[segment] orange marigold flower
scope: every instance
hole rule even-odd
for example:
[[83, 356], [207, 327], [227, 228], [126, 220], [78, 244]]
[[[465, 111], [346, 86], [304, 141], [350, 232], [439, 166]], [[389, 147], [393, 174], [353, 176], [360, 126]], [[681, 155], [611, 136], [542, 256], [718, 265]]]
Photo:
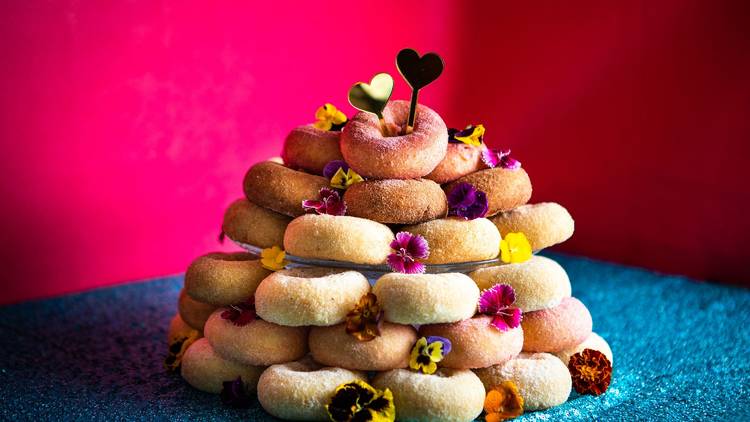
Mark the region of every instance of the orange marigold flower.
[[369, 341], [380, 335], [380, 327], [382, 323], [382, 317], [383, 313], [377, 301], [376, 295], [372, 293], [366, 293], [360, 300], [353, 310], [347, 314], [345, 327], [348, 334], [352, 335], [360, 341]]
[[602, 353], [596, 350], [590, 349], [584, 349], [584, 350], [571, 356], [568, 366], [572, 379], [574, 389], [580, 394], [601, 395], [607, 390], [611, 382], [612, 366], [608, 358]]
[[517, 385], [512, 381], [508, 380], [501, 383], [501, 384], [493, 388], [488, 392], [484, 402], [484, 409], [486, 413], [485, 418], [486, 422], [496, 422], [517, 417], [523, 414], [523, 408], [524, 402], [523, 398], [520, 394]]

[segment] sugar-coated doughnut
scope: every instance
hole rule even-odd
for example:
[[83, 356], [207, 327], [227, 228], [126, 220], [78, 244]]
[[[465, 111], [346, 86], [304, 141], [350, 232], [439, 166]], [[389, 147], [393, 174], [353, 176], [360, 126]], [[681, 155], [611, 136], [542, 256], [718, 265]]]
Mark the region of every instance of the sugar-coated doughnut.
[[329, 420], [325, 406], [330, 400], [336, 388], [340, 385], [359, 380], [367, 382], [366, 374], [341, 368], [331, 367], [324, 367], [307, 358], [295, 362], [273, 365], [264, 371], [258, 383], [258, 399], [261, 405], [267, 412], [276, 417], [287, 420], [312, 421], [324, 421]]
[[339, 146], [340, 131], [327, 131], [316, 128], [312, 125], [304, 125], [296, 128], [291, 131], [284, 142], [282, 153], [283, 162], [289, 167], [295, 169], [301, 169], [314, 174], [322, 175], [324, 166], [331, 161], [343, 159]]
[[451, 182], [459, 178], [484, 168], [481, 158], [481, 153], [485, 147], [469, 145], [462, 143], [449, 143], [445, 157], [432, 172], [424, 177], [440, 184]]
[[180, 291], [178, 302], [178, 312], [183, 321], [193, 328], [201, 332], [203, 331], [205, 323], [212, 313], [216, 310], [216, 306], [206, 303], [198, 301], [188, 295], [184, 288]]
[[305, 200], [318, 199], [320, 189], [330, 186], [327, 178], [294, 170], [273, 162], [265, 161], [253, 165], [246, 174], [243, 183], [244, 193], [249, 200], [260, 206], [292, 217], [301, 215], [305, 213], [301, 203]]
[[256, 312], [264, 320], [286, 326], [329, 326], [344, 322], [348, 312], [353, 309], [362, 297], [370, 291], [370, 285], [366, 277], [359, 272], [315, 267], [305, 267], [278, 271], [271, 274], [258, 287], [255, 298]]
[[558, 263], [551, 259], [541, 256], [535, 255], [525, 262], [483, 268], [476, 270], [469, 274], [481, 290], [487, 289], [497, 284], [507, 284], [513, 287], [515, 291], [515, 305], [525, 312], [529, 312], [554, 307], [560, 304], [564, 297], [571, 297], [571, 285], [567, 273]]
[[527, 203], [531, 197], [532, 191], [532, 186], [528, 175], [523, 168], [513, 169], [506, 169], [498, 167], [478, 171], [462, 177], [444, 187], [446, 192], [450, 192], [455, 185], [462, 182], [471, 183], [477, 190], [485, 192], [488, 200], [488, 208], [487, 217], [492, 216], [500, 212], [512, 209]]
[[[180, 317], [179, 313], [176, 313], [170, 321], [169, 327], [167, 333], [167, 344], [171, 344], [179, 339], [185, 338], [189, 337], [192, 331], [198, 331], [191, 327]], [[202, 332], [199, 331], [199, 336], [202, 336]]]
[[496, 365], [489, 368], [474, 370], [479, 377], [488, 391], [504, 381], [513, 381], [518, 388], [520, 394], [524, 400], [524, 410], [531, 411], [547, 409], [561, 404], [567, 401], [571, 391], [572, 383], [571, 377], [567, 366], [554, 356], [546, 353], [522, 353], [515, 358], [502, 365]]
[[185, 291], [191, 297], [202, 302], [218, 306], [225, 306], [240, 303], [251, 297], [262, 280], [272, 272], [262, 267], [259, 260], [251, 254], [242, 252], [230, 253], [215, 252], [204, 255], [194, 260], [188, 268], [185, 275]]
[[592, 317], [584, 304], [574, 297], [563, 298], [558, 306], [551, 308], [532, 312], [524, 313], [522, 323], [524, 334], [523, 352], [544, 352], [555, 353], [575, 346], [584, 341], [592, 333]]
[[503, 236], [511, 232], [523, 232], [534, 250], [540, 250], [563, 242], [571, 237], [574, 231], [574, 220], [566, 209], [557, 203], [549, 202], [523, 205], [509, 211], [502, 212], [490, 219], [497, 226]]
[[439, 364], [443, 367], [465, 369], [481, 368], [503, 363], [513, 358], [521, 351], [524, 340], [524, 333], [520, 327], [508, 330], [504, 332], [493, 327], [490, 323], [492, 319], [490, 316], [479, 315], [470, 319], [448, 324], [422, 325], [419, 330], [420, 336], [440, 336], [449, 339], [452, 345], [452, 349]]
[[424, 179], [389, 179], [385, 180], [373, 180], [357, 183], [348, 188], [343, 198], [347, 205], [347, 215], [365, 218], [387, 224], [413, 224], [447, 216], [448, 206], [446, 196], [439, 184], [430, 180]]
[[496, 227], [488, 219], [482, 218], [467, 220], [457, 217], [450, 217], [430, 221], [416, 225], [406, 226], [401, 230], [416, 234], [421, 235], [427, 240], [430, 251], [429, 256], [422, 261], [429, 264], [441, 264], [484, 260], [496, 258], [499, 254], [500, 234]]
[[256, 205], [245, 198], [241, 198], [232, 203], [225, 212], [222, 226], [222, 230], [230, 239], [263, 248], [267, 248], [282, 245], [284, 232], [291, 219], [287, 216]]
[[209, 317], [203, 333], [219, 356], [245, 365], [262, 366], [293, 361], [302, 358], [308, 351], [307, 344], [308, 329], [304, 327], [286, 327], [258, 319], [241, 326], [235, 325], [232, 321], [222, 318], [222, 314], [227, 308], [219, 308]]
[[381, 390], [388, 388], [392, 390], [397, 420], [404, 421], [472, 421], [482, 413], [485, 396], [485, 389], [479, 378], [472, 371], [441, 368], [434, 374], [430, 375], [403, 369], [397, 369], [378, 374], [373, 380], [373, 386]]
[[394, 234], [388, 227], [378, 222], [356, 217], [308, 214], [294, 219], [287, 228], [284, 238], [284, 248], [287, 253], [300, 257], [344, 261], [361, 264], [384, 264], [391, 251], [390, 244], [394, 239]]
[[206, 338], [201, 338], [193, 343], [183, 355], [181, 363], [181, 375], [190, 385], [199, 390], [216, 394], [221, 392], [223, 382], [234, 380], [240, 376], [250, 392], [254, 391], [259, 378], [266, 367], [243, 365], [223, 358], [217, 355]]
[[411, 350], [417, 339], [416, 330], [411, 326], [383, 322], [380, 328], [380, 335], [369, 341], [360, 341], [346, 332], [344, 324], [327, 327], [312, 327], [310, 331], [309, 344], [311, 353], [314, 360], [324, 365], [341, 367], [354, 370], [373, 371], [383, 371], [392, 369], [408, 367]]
[[[448, 143], [448, 134], [446, 125], [437, 113], [424, 105], [418, 105], [413, 132], [409, 134], [398, 136], [384, 136], [379, 120], [373, 113], [359, 112], [351, 119], [342, 132], [340, 144], [342, 154], [349, 166], [364, 177], [378, 179], [410, 179], [423, 177], [433, 171], [446, 154]], [[387, 124], [405, 128], [410, 106], [409, 101], [396, 100], [388, 102], [382, 114]]]
[[589, 349], [596, 350], [604, 354], [609, 360], [611, 364], [614, 364], [613, 355], [612, 351], [607, 341], [596, 333], [592, 332], [584, 341], [573, 347], [565, 349], [554, 354], [567, 366], [571, 356], [581, 352], [585, 349]]
[[466, 274], [456, 273], [432, 274], [416, 274], [388, 273], [378, 279], [373, 290], [384, 313], [385, 320], [403, 324], [429, 324], [454, 322], [470, 318], [475, 314], [479, 297], [479, 290], [474, 282]]

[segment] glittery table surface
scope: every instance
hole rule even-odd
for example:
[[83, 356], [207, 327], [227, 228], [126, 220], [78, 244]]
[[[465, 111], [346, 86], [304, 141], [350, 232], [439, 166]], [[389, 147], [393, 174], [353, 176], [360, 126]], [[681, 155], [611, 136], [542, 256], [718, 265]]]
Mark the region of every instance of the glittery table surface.
[[[218, 397], [193, 390], [176, 375], [163, 371], [166, 327], [175, 310], [182, 277], [176, 276], [45, 300], [0, 307], [0, 420], [213, 420], [217, 419], [272, 420], [255, 401], [250, 409], [223, 408]], [[595, 331], [608, 340], [615, 354], [613, 381], [606, 395], [598, 397], [572, 395], [567, 404], [542, 412], [528, 413], [518, 420], [750, 420], [750, 364], [746, 355], [750, 347], [750, 290], [701, 282], [575, 257], [547, 254], [560, 262], [570, 274], [574, 293], [591, 309]]]

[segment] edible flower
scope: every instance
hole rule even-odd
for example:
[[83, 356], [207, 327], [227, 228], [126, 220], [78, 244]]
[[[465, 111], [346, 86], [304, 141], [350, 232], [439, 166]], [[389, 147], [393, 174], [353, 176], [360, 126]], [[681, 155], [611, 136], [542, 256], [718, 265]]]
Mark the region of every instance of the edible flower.
[[489, 390], [484, 401], [485, 419], [486, 422], [496, 422], [517, 417], [523, 414], [523, 409], [524, 401], [516, 384], [512, 381], [506, 380], [499, 385]]
[[318, 214], [325, 214], [339, 216], [345, 215], [347, 207], [345, 202], [341, 198], [338, 192], [332, 189], [326, 188], [321, 188], [319, 192], [319, 200], [306, 200], [302, 201], [302, 207], [307, 212], [314, 212]]
[[170, 371], [176, 371], [180, 368], [182, 356], [192, 343], [196, 341], [200, 336], [197, 330], [190, 330], [188, 334], [177, 338], [169, 344], [167, 357], [165, 358], [164, 363], [165, 368]]
[[352, 169], [348, 168], [346, 171], [341, 168], [339, 168], [334, 175], [330, 178], [330, 185], [335, 188], [340, 189], [346, 189], [353, 184], [358, 183], [364, 181], [364, 179]]
[[245, 384], [239, 375], [235, 380], [222, 382], [222, 389], [220, 393], [220, 397], [223, 404], [230, 407], [239, 408], [248, 408], [251, 402], [251, 397]]
[[285, 259], [285, 251], [276, 245], [271, 248], [267, 248], [262, 250], [261, 255], [261, 263], [262, 267], [272, 271], [277, 271], [283, 269], [288, 263]]
[[434, 374], [437, 369], [437, 363], [441, 361], [451, 350], [451, 342], [447, 338], [436, 336], [421, 337], [415, 344], [411, 352], [409, 364], [410, 368], [416, 371], [420, 371], [425, 374]]
[[448, 215], [458, 216], [468, 220], [484, 217], [488, 211], [488, 201], [485, 192], [477, 190], [472, 184], [465, 182], [460, 182], [450, 190], [447, 196], [449, 207]]
[[417, 259], [426, 259], [429, 255], [429, 247], [425, 238], [420, 235], [415, 235], [408, 232], [400, 232], [396, 234], [394, 241], [390, 242], [390, 246], [395, 252], [388, 255], [387, 262], [392, 271], [401, 273], [414, 274], [424, 273], [426, 268], [423, 263], [417, 261]]
[[345, 174], [349, 170], [349, 166], [345, 161], [341, 160], [332, 160], [326, 164], [323, 170], [323, 175], [325, 178], [330, 180], [341, 168]]
[[229, 308], [221, 313], [221, 318], [230, 321], [237, 326], [244, 326], [255, 320], [257, 316], [256, 314], [254, 297], [252, 297], [244, 302], [238, 304], [230, 305]]
[[343, 128], [347, 121], [346, 115], [330, 103], [327, 103], [317, 109], [315, 114], [316, 122], [312, 125], [320, 130], [331, 131], [339, 131]]
[[359, 300], [357, 305], [347, 314], [346, 319], [345, 328], [347, 333], [353, 336], [358, 340], [363, 342], [370, 341], [380, 335], [380, 328], [383, 318], [383, 313], [377, 301], [376, 295], [372, 293], [368, 293]]
[[584, 349], [583, 351], [572, 355], [569, 361], [568, 366], [572, 379], [574, 389], [580, 394], [588, 394], [597, 396], [603, 394], [608, 388], [611, 382], [612, 366], [610, 361], [604, 354], [599, 351], [591, 349]]
[[497, 284], [482, 292], [479, 299], [478, 308], [480, 314], [494, 316], [490, 324], [497, 329], [504, 332], [510, 329], [517, 328], [520, 324], [522, 317], [522, 310], [512, 305], [515, 303], [515, 291], [510, 285], [504, 284]]
[[485, 131], [485, 127], [481, 124], [475, 125], [477, 126], [471, 125], [467, 126], [464, 130], [451, 129], [448, 130], [449, 138], [449, 142], [456, 143], [461, 142], [468, 145], [479, 146], [482, 144]]
[[509, 156], [512, 150], [488, 149], [481, 151], [481, 158], [483, 162], [487, 167], [492, 168], [500, 167], [504, 169], [517, 169], [521, 167], [521, 162]]
[[501, 260], [506, 263], [521, 263], [526, 261], [532, 257], [532, 249], [528, 240], [524, 234], [520, 232], [512, 232], [507, 234], [500, 242]]
[[324, 406], [332, 422], [358, 422], [362, 421], [385, 422], [391, 422], [395, 420], [395, 409], [392, 392], [387, 388], [383, 391], [374, 388], [364, 381], [358, 380], [340, 385], [336, 388], [330, 402]]

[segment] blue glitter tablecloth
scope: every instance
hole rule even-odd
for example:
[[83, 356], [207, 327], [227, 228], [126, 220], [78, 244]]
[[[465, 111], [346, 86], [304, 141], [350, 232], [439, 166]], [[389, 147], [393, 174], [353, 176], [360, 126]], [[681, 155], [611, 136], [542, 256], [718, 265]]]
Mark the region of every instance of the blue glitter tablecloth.
[[[117, 420], [209, 420], [220, 419], [275, 420], [263, 412], [256, 401], [250, 409], [228, 409], [221, 406], [218, 397], [193, 390], [175, 374], [166, 373], [162, 367], [168, 321], [175, 312], [177, 295], [183, 278], [171, 277], [41, 301], [0, 307], [0, 420], [80, 419]], [[605, 395], [598, 397], [572, 395], [566, 404], [544, 412], [529, 413], [517, 420], [692, 420], [703, 419], [750, 420], [750, 364], [745, 355], [750, 347], [750, 290], [705, 283], [574, 257], [550, 254], [567, 269], [573, 284], [573, 293], [590, 308], [596, 331], [609, 341], [616, 359], [612, 385]]]

